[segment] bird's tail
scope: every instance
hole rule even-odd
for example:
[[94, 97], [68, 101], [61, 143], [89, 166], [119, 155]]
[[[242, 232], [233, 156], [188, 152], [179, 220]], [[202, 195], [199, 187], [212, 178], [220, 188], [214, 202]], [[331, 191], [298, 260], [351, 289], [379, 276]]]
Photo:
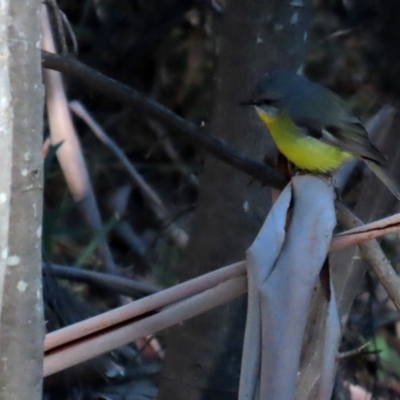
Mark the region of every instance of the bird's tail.
[[390, 178], [385, 170], [385, 169], [375, 162], [370, 160], [364, 159], [364, 160], [368, 166], [382, 182], [392, 193], [396, 198], [400, 200], [400, 189], [398, 185]]

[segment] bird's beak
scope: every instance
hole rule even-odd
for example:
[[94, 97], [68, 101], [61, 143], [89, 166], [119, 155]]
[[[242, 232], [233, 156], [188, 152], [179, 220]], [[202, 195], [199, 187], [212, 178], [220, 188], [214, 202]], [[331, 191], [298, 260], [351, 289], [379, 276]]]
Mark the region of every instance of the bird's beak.
[[255, 101], [253, 100], [245, 100], [247, 101], [243, 101], [239, 103], [239, 105], [244, 106], [252, 106], [256, 105]]

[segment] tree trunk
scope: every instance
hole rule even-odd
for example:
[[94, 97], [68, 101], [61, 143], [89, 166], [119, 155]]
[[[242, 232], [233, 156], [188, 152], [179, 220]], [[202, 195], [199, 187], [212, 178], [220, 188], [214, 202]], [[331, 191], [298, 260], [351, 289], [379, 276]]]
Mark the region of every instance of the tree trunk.
[[[267, 153], [272, 156], [274, 147], [265, 130], [252, 110], [242, 109], [238, 104], [247, 98], [255, 79], [265, 72], [275, 69], [297, 70], [304, 59], [306, 30], [310, 9], [309, 5], [301, 7], [283, 1], [231, 0], [217, 22], [219, 34], [217, 44], [218, 67], [216, 74], [215, 104], [211, 126], [212, 131], [255, 159], [262, 160]], [[236, 399], [239, 373], [245, 316], [245, 299], [241, 298], [225, 306], [214, 310], [170, 330], [167, 335], [167, 352], [161, 380], [159, 400]], [[271, 202], [269, 189], [263, 188], [241, 173], [210, 157], [206, 162], [201, 178], [201, 191], [188, 250], [179, 270], [181, 280], [188, 279], [224, 265], [244, 258], [244, 252], [252, 242], [269, 210]]]
[[43, 325], [41, 286], [41, 236], [43, 184], [42, 179], [42, 131], [43, 109], [43, 88], [41, 78], [39, 2], [35, 0], [6, 0], [1, 3], [0, 18], [2, 37], [0, 44], [1, 61], [0, 76], [2, 99], [0, 106], [1, 131], [0, 138], [0, 336], [0, 399], [41, 399], [42, 389]]

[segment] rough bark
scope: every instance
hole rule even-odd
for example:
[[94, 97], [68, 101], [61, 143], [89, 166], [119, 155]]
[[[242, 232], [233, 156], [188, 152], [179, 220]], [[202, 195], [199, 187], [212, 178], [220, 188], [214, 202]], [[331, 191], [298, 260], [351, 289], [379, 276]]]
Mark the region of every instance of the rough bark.
[[[304, 59], [307, 21], [310, 12], [309, 3], [297, 8], [291, 2], [251, 0], [247, 1], [231, 0], [218, 21], [219, 38], [217, 44], [218, 67], [216, 74], [215, 104], [211, 126], [212, 131], [258, 160], [262, 160], [265, 154], [272, 154], [274, 147], [252, 110], [241, 109], [237, 104], [246, 98], [255, 79], [263, 73], [275, 69], [297, 70]], [[170, 330], [167, 336], [167, 352], [162, 375], [159, 400], [236, 399], [245, 317], [245, 299], [241, 298], [224, 307], [219, 308]], [[231, 262], [244, 258], [244, 253], [256, 235], [270, 207], [270, 194], [268, 189], [252, 182], [249, 178], [216, 160], [207, 157], [201, 180], [201, 191], [197, 207], [193, 230], [186, 256], [180, 267], [179, 273], [181, 280], [196, 276]]]
[[1, 59], [0, 76], [2, 98], [0, 108], [0, 243], [0, 399], [41, 399], [42, 389], [43, 320], [41, 294], [41, 247], [40, 243], [42, 215], [42, 150], [43, 88], [41, 78], [39, 4], [38, 0], [1, 0], [0, 5], [0, 24], [2, 35], [0, 46]]

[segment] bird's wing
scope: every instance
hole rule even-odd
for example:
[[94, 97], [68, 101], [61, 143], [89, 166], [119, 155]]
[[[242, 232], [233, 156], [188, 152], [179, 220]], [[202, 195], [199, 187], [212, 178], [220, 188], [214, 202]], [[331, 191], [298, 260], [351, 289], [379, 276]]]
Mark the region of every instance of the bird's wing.
[[295, 121], [307, 134], [324, 142], [338, 147], [355, 155], [375, 162], [381, 165], [386, 165], [386, 159], [382, 153], [370, 142], [368, 134], [360, 121], [355, 117], [349, 114], [344, 118], [332, 125], [322, 126], [316, 120], [308, 119], [303, 119]]
[[[348, 111], [342, 99], [332, 92], [321, 86], [312, 84], [306, 95], [304, 91], [298, 92], [296, 101], [288, 103], [288, 110], [291, 118], [309, 134], [314, 137], [324, 142], [338, 147], [359, 157], [384, 165], [386, 160], [382, 153], [370, 142], [367, 132], [359, 119]], [[313, 117], [314, 114], [319, 117]], [[301, 107], [297, 106], [301, 103]]]

